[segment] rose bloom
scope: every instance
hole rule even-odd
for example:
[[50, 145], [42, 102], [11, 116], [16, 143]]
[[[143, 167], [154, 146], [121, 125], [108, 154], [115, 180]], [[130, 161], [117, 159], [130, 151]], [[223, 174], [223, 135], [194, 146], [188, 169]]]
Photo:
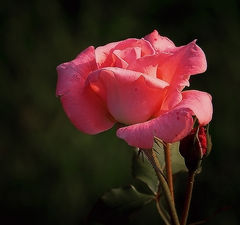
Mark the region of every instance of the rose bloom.
[[125, 140], [129, 145], [141, 148], [151, 148], [153, 144], [153, 138], [155, 136], [169, 143], [175, 142], [180, 140], [191, 132], [193, 125], [193, 114], [197, 117], [200, 125], [204, 126], [209, 123], [212, 117], [212, 106], [211, 97], [208, 93], [195, 90], [182, 91], [185, 86], [189, 86], [189, 81], [190, 75], [198, 74], [204, 72], [207, 66], [206, 59], [203, 51], [198, 47], [194, 41], [184, 46], [176, 47], [172, 41], [165, 37], [160, 36], [155, 29], [152, 33], [141, 39], [132, 38], [117, 42], [110, 43], [106, 45], [95, 48], [92, 45], [80, 53], [74, 60], [62, 64], [57, 67], [58, 77], [56, 94], [60, 97], [63, 107], [67, 115], [73, 124], [81, 131], [88, 134], [96, 134], [109, 129], [117, 123], [122, 125], [117, 130], [117, 136]]

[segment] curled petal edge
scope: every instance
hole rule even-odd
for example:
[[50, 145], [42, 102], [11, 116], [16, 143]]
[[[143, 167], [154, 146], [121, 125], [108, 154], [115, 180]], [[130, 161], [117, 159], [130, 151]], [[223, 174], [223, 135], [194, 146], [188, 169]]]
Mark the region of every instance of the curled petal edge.
[[155, 136], [159, 138], [168, 143], [172, 143], [180, 140], [184, 137], [191, 131], [193, 124], [192, 114], [190, 109], [185, 108], [180, 109], [176, 109], [166, 113], [156, 118], [146, 122], [125, 127], [123, 127], [117, 130], [117, 136], [125, 140], [129, 145], [141, 148], [148, 149], [152, 148], [153, 140]]

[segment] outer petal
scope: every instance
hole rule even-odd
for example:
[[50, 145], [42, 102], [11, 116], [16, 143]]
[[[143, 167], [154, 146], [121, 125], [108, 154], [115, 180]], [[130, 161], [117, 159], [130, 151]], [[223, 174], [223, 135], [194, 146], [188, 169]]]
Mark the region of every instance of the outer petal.
[[103, 100], [107, 102], [108, 109], [112, 116], [119, 122], [126, 124], [133, 124], [142, 122], [146, 121], [151, 118], [156, 111], [160, 108], [163, 98], [165, 89], [168, 85], [167, 83], [160, 80], [159, 79], [146, 76], [141, 73], [118, 68], [110, 68], [112, 67], [99, 70], [91, 74], [88, 79], [92, 88]]
[[57, 83], [56, 94], [57, 96], [61, 96], [70, 91], [71, 91], [73, 81], [82, 78], [83, 80], [87, 80], [86, 79], [89, 74], [89, 72], [93, 71], [97, 69], [96, 61], [95, 60], [94, 47], [90, 46], [79, 54], [75, 59], [69, 62], [65, 63], [62, 64], [57, 67], [58, 75], [58, 79]]
[[125, 40], [108, 44], [104, 46], [99, 46], [101, 47], [96, 48], [95, 52], [96, 56], [96, 61], [99, 68], [108, 67], [113, 65], [114, 63], [114, 61], [112, 57], [112, 54], [114, 50], [123, 50], [127, 48], [132, 48], [137, 47], [141, 48], [141, 56], [154, 54], [156, 52], [155, 51], [152, 46], [149, 42], [143, 39], [137, 39], [131, 38]]
[[196, 45], [195, 41], [194, 41], [185, 46], [179, 47], [171, 50], [171, 53], [168, 54], [168, 59], [164, 54], [164, 59], [161, 64], [158, 64], [157, 75], [160, 79], [164, 80], [170, 83], [170, 87], [166, 95], [166, 98], [162, 106], [161, 111], [165, 111], [170, 110], [178, 104], [181, 100], [181, 96], [180, 92], [182, 91], [185, 86], [189, 86], [189, 79], [190, 75], [201, 73], [205, 71], [207, 66], [205, 55], [201, 48]]
[[94, 47], [90, 47], [84, 51], [74, 60], [70, 62], [62, 64], [57, 67], [58, 76], [57, 89], [56, 93], [60, 98], [64, 109], [67, 115], [71, 121], [79, 130], [89, 134], [95, 134], [103, 131], [108, 129], [112, 127], [114, 123], [107, 111], [105, 106], [98, 96], [87, 86], [85, 80], [89, 73], [96, 69], [96, 64], [94, 52]]
[[205, 125], [209, 123], [211, 121], [213, 112], [212, 99], [212, 97], [208, 93], [195, 90], [188, 90], [190, 91], [186, 91], [182, 92], [182, 96], [183, 98], [179, 105], [175, 108], [189, 108], [198, 119], [198, 120], [201, 125]]
[[194, 41], [185, 46], [179, 47], [172, 49], [168, 59], [166, 59], [164, 63], [159, 64], [158, 69], [158, 77], [163, 80], [171, 84], [171, 86], [177, 87], [181, 90], [186, 86], [190, 85], [189, 84], [188, 80], [191, 74], [192, 75], [197, 74], [205, 72], [207, 65], [205, 55], [201, 48], [196, 45], [195, 41]]
[[166, 37], [160, 36], [156, 30], [153, 31], [153, 32], [148, 35], [144, 37], [144, 39], [149, 41], [155, 49], [156, 51], [160, 53], [161, 52], [166, 52], [171, 49], [176, 47], [175, 46], [174, 43]]
[[169, 143], [178, 141], [187, 135], [191, 131], [193, 124], [192, 115], [196, 115], [201, 125], [206, 125], [211, 121], [213, 108], [212, 107], [211, 96], [207, 93], [194, 90], [189, 91], [182, 92], [182, 101], [172, 110], [168, 112], [161, 115], [155, 119], [146, 122], [125, 127], [118, 129], [117, 136], [125, 140], [129, 145], [134, 146], [141, 148], [151, 148], [153, 143], [153, 138], [155, 136]]
[[146, 122], [125, 127], [121, 128], [117, 130], [117, 136], [125, 140], [129, 145], [141, 148], [147, 149], [152, 148], [154, 136], [158, 137], [168, 143], [170, 143], [178, 141], [187, 135], [191, 130], [193, 125], [193, 121], [191, 113], [189, 109], [182, 108], [180, 109], [173, 110], [158, 117], [152, 120]]

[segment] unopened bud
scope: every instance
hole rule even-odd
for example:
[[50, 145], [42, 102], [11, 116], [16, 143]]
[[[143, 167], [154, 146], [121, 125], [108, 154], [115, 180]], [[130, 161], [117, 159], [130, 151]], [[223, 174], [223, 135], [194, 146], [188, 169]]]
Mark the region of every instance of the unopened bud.
[[196, 171], [201, 169], [201, 162], [204, 157], [208, 154], [208, 139], [207, 135], [206, 128], [202, 126], [198, 126], [198, 127], [192, 129], [191, 133], [180, 141], [180, 147], [179, 149], [181, 154], [184, 158], [185, 159], [185, 163], [189, 171]]

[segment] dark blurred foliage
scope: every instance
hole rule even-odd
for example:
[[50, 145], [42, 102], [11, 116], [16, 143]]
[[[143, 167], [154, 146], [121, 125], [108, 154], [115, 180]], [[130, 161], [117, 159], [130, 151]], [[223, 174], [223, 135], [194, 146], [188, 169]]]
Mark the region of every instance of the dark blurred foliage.
[[[131, 183], [130, 169], [132, 150], [121, 140], [116, 137], [114, 129], [95, 136], [85, 135], [76, 130], [66, 117], [58, 99], [54, 96], [57, 77], [55, 68], [60, 63], [71, 60], [81, 51], [90, 45], [97, 46], [131, 37], [141, 38], [156, 28], [162, 35], [170, 37], [177, 45], [184, 45], [197, 38], [199, 44], [205, 52], [208, 60], [208, 69], [206, 74], [191, 77], [191, 88], [207, 91], [213, 95], [214, 116], [210, 129], [213, 141], [212, 153], [204, 164], [202, 173], [198, 176], [193, 199], [190, 221], [195, 221], [211, 217], [207, 224], [223, 224], [236, 225], [240, 223], [238, 209], [240, 183], [239, 178], [240, 167], [239, 130], [240, 100], [239, 96], [240, 86], [240, 3], [236, 0], [221, 1], [211, 0], [178, 1], [156, 0], [141, 1], [137, 0], [107, 1], [48, 0], [20, 1], [9, 0], [1, 2], [0, 13], [0, 121], [1, 132], [0, 139], [0, 224], [7, 225], [69, 224], [74, 225], [84, 224], [87, 215], [99, 196], [111, 188]], [[154, 206], [150, 206], [133, 216], [131, 224], [161, 224]]]

